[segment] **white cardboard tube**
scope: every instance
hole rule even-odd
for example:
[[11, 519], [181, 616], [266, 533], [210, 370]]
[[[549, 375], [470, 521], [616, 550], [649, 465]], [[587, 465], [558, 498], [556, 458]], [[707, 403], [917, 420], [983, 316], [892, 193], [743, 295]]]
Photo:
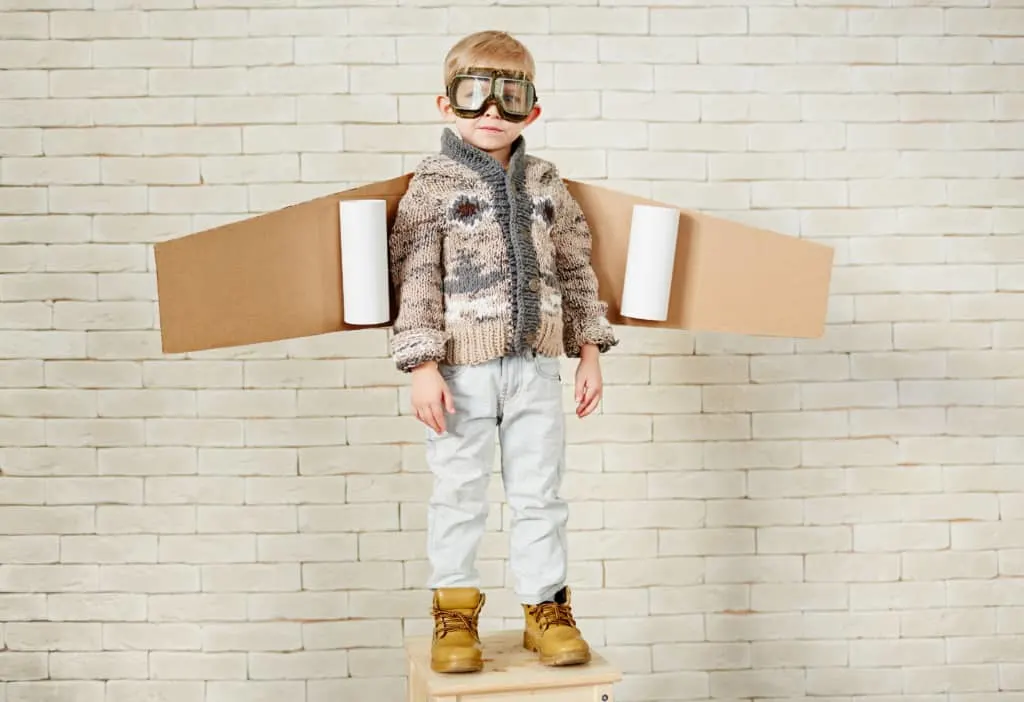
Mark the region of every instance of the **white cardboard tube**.
[[341, 200], [339, 204], [342, 277], [342, 290], [344, 306], [344, 321], [349, 324], [360, 325], [370, 325], [386, 323], [390, 317], [390, 297], [388, 260], [387, 215], [386, 201], [382, 199]]
[[680, 213], [679, 209], [637, 204], [633, 210], [621, 307], [622, 316], [663, 322], [667, 319], [677, 240]]

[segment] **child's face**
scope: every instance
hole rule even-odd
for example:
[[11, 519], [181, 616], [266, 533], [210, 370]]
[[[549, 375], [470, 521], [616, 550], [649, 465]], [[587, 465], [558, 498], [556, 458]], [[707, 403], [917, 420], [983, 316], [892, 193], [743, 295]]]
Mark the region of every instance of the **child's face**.
[[[477, 117], [459, 117], [452, 109], [451, 102], [447, 96], [438, 96], [437, 105], [446, 122], [453, 123], [463, 140], [487, 152], [504, 152], [525, 128], [539, 117], [541, 111], [539, 105], [534, 105], [525, 119], [515, 122], [504, 119], [495, 104], [489, 104], [485, 112]], [[457, 103], [466, 104], [473, 103], [474, 93], [490, 91], [490, 81], [465, 81], [457, 85]], [[508, 94], [505, 98], [512, 99], [514, 95]]]

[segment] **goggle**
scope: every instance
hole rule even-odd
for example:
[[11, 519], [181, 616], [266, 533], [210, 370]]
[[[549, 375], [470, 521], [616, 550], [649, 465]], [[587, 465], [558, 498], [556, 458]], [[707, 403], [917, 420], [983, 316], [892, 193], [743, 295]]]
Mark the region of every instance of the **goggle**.
[[518, 122], [526, 119], [536, 103], [537, 97], [534, 85], [522, 72], [472, 67], [455, 75], [448, 86], [447, 93], [453, 112], [460, 117], [467, 118], [479, 117], [487, 110], [489, 104], [494, 103], [502, 119], [512, 122]]

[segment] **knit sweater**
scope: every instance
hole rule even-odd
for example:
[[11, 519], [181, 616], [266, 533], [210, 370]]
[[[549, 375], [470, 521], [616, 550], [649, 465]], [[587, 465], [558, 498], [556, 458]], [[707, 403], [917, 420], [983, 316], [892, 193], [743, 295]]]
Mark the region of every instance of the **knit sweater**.
[[508, 171], [495, 159], [445, 128], [439, 153], [426, 156], [415, 169], [399, 205], [388, 242], [391, 273], [399, 304], [390, 348], [398, 369], [407, 372], [427, 360], [469, 365], [532, 350], [541, 355], [579, 357], [582, 344], [594, 344], [602, 353], [618, 343], [606, 318], [606, 304], [599, 300], [597, 280], [590, 261], [591, 247], [590, 231], [578, 203], [571, 197], [554, 164], [526, 153], [522, 135], [513, 144]]

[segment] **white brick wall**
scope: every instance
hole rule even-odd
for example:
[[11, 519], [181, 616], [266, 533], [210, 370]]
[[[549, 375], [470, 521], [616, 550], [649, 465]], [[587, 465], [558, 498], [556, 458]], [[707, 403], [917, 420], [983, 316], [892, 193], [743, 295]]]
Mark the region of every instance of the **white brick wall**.
[[[828, 243], [837, 251], [828, 333], [816, 341], [627, 330], [604, 366], [608, 392], [600, 414], [570, 425], [571, 571], [582, 628], [627, 674], [619, 700], [1018, 702], [1024, 699], [1024, 383], [1024, 2], [1018, 0], [770, 0], [748, 3], [611, 0], [1, 0], [0, 19], [0, 684], [0, 702], [318, 702], [403, 700], [402, 635], [429, 631], [423, 509], [430, 485], [404, 378], [392, 369], [382, 331], [168, 357], [160, 353], [151, 243], [408, 170], [438, 143], [432, 101], [444, 52], [458, 34], [493, 25], [520, 33], [537, 54], [545, 116], [527, 132], [529, 144], [566, 174]], [[520, 614], [507, 586], [507, 512], [495, 506], [480, 557], [488, 594], [485, 627], [518, 626]]]

